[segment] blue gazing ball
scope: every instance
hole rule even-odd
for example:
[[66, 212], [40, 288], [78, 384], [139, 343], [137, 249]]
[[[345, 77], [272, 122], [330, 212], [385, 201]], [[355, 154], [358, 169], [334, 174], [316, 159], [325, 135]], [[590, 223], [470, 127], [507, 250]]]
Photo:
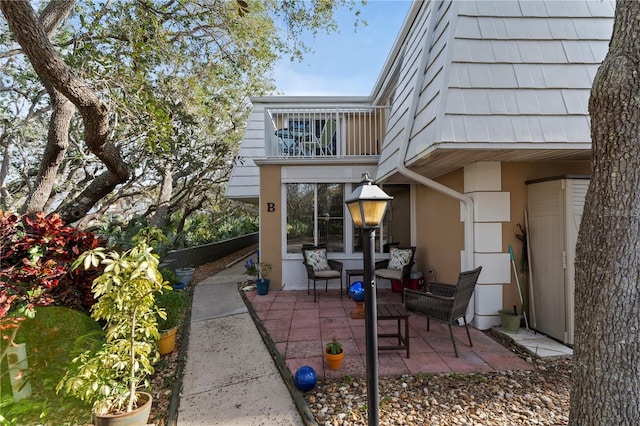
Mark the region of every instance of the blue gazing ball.
[[365, 289], [364, 285], [362, 281], [357, 281], [353, 283], [352, 283], [349, 288], [349, 292], [351, 299], [355, 301], [356, 302], [363, 302], [365, 297]]
[[294, 378], [295, 384], [298, 389], [304, 392], [308, 391], [314, 388], [317, 382], [317, 375], [315, 371], [312, 367], [308, 366], [301, 366], [296, 372]]

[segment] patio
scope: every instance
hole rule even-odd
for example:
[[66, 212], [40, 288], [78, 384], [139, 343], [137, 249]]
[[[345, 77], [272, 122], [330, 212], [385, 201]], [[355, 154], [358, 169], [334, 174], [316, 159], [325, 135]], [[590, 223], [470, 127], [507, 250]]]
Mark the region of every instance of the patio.
[[[326, 292], [319, 287], [317, 304], [313, 300], [313, 295], [303, 291], [271, 291], [266, 295], [259, 295], [254, 291], [246, 291], [246, 296], [293, 375], [300, 366], [309, 365], [316, 371], [319, 380], [328, 379], [338, 379], [344, 376], [366, 377], [365, 361], [365, 319], [353, 319], [348, 315], [355, 307], [355, 303], [345, 295], [341, 298], [338, 289]], [[531, 370], [532, 366], [479, 330], [469, 326], [473, 347], [469, 347], [464, 327], [455, 327], [454, 331], [459, 357], [455, 357], [447, 325], [431, 321], [430, 332], [426, 328], [426, 318], [411, 314], [409, 320], [410, 358], [406, 357], [405, 349], [379, 351], [379, 376], [410, 374], [447, 373], [464, 373], [484, 371]], [[337, 371], [329, 370], [322, 355], [324, 345], [336, 337], [343, 344], [345, 358], [341, 369]], [[401, 303], [401, 293], [381, 288], [378, 293], [378, 304], [389, 303]], [[394, 333], [397, 326], [395, 321], [378, 321], [378, 333]], [[395, 339], [380, 339], [379, 344], [394, 344]]]

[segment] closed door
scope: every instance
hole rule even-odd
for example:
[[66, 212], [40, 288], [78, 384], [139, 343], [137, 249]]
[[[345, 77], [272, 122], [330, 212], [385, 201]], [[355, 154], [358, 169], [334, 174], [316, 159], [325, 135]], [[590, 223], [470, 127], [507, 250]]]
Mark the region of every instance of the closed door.
[[534, 328], [540, 332], [562, 341], [565, 339], [566, 323], [566, 303], [565, 270], [566, 260], [565, 245], [564, 192], [561, 187], [561, 180], [556, 180], [531, 184], [528, 188], [528, 215], [532, 278], [530, 290], [533, 306], [532, 316]]

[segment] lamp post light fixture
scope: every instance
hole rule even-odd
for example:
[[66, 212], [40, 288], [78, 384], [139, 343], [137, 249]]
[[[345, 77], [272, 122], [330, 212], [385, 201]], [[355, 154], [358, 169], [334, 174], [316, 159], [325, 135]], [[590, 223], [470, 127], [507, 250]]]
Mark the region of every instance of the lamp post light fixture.
[[377, 185], [373, 185], [368, 173], [365, 172], [361, 183], [345, 201], [356, 227], [362, 229], [363, 243], [364, 276], [365, 290], [365, 327], [366, 349], [367, 396], [368, 416], [368, 426], [377, 426], [379, 422], [378, 373], [377, 330], [377, 321], [374, 244], [375, 236], [375, 229], [380, 226], [389, 202], [393, 198], [380, 189]]

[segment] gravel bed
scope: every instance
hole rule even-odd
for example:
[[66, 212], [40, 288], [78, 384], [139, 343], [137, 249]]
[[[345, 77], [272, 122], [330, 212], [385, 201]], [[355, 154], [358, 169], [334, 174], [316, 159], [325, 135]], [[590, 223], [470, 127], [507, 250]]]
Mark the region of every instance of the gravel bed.
[[[532, 371], [506, 371], [502, 372], [458, 374], [453, 373], [408, 375], [379, 378], [379, 411], [380, 425], [447, 425], [482, 426], [541, 425], [568, 425], [571, 360], [566, 357], [548, 360], [536, 359]], [[304, 395], [318, 425], [367, 425], [367, 410], [366, 379], [345, 376], [340, 380], [329, 380], [318, 383], [315, 388]]]

